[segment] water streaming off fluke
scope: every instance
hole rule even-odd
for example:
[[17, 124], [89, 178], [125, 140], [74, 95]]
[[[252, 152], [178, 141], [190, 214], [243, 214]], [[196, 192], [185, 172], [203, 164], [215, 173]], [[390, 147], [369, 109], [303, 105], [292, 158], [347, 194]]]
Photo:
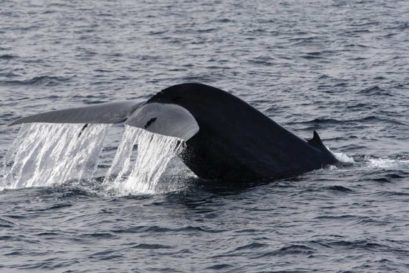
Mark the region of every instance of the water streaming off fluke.
[[122, 195], [137, 193], [154, 193], [161, 176], [165, 171], [168, 164], [173, 158], [183, 150], [184, 145], [184, 141], [178, 138], [155, 134], [139, 128], [126, 126], [126, 128], [111, 167], [106, 176], [104, 183], [109, 190], [114, 191]]
[[[35, 123], [22, 125], [19, 134], [5, 159], [3, 173], [3, 178], [0, 185], [0, 189], [13, 189], [27, 187], [59, 185], [71, 180], [91, 180], [98, 163], [99, 157], [104, 145], [104, 139], [109, 125], [95, 124], [84, 126], [84, 124], [59, 124]], [[154, 193], [160, 179], [171, 159], [181, 152], [184, 146], [183, 140], [151, 133], [142, 129], [126, 126], [111, 166], [103, 182], [104, 189], [119, 195], [123, 195], [139, 193]]]
[[33, 124], [23, 124], [17, 137], [5, 159], [2, 188], [10, 188], [12, 189], [25, 187], [58, 185], [70, 180], [90, 179], [94, 171], [98, 161], [98, 157], [103, 147], [103, 143], [108, 125], [90, 125], [84, 128], [84, 124], [59, 124], [35, 123]]

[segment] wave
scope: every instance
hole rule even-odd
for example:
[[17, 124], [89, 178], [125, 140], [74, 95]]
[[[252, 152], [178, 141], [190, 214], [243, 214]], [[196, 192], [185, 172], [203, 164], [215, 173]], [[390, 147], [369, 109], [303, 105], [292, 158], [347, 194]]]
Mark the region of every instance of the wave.
[[2, 54], [4, 55], [0, 55], [0, 60], [9, 60], [17, 58], [17, 56], [9, 54]]
[[353, 192], [353, 190], [347, 187], [339, 185], [335, 185], [331, 186], [325, 187], [326, 189], [331, 191], [338, 192], [348, 193]]
[[373, 86], [360, 90], [359, 93], [366, 95], [372, 96], [376, 95], [381, 96], [392, 96], [392, 94], [387, 90], [383, 89], [376, 85], [374, 86]]
[[69, 78], [54, 76], [37, 76], [30, 79], [22, 80], [10, 80], [0, 81], [0, 84], [5, 85], [21, 85], [25, 86], [28, 85], [32, 85], [37, 86], [35, 85], [50, 86], [55, 86], [62, 82], [68, 81], [70, 79]]
[[269, 251], [257, 256], [256, 258], [270, 257], [274, 256], [295, 255], [311, 255], [316, 252], [316, 249], [300, 244], [293, 244], [291, 245], [282, 247], [279, 249], [271, 251]]

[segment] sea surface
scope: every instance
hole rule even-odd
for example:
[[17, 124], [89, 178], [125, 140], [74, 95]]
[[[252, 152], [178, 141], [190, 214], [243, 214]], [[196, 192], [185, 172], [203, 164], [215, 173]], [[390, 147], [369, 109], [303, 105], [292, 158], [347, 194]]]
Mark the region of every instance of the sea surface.
[[[364, 0], [258, 1], [107, 1], [20, 1], [0, 0], [0, 159], [3, 163], [0, 180], [7, 175], [7, 155], [18, 149], [15, 140], [22, 136], [19, 126], [9, 127], [10, 123], [21, 117], [47, 111], [114, 101], [133, 100], [141, 102], [168, 86], [185, 82], [200, 82], [220, 88], [240, 97], [286, 128], [303, 138], [310, 138], [316, 129], [325, 143], [344, 164], [329, 167], [289, 179], [252, 184], [247, 187], [233, 188], [205, 182], [189, 175], [158, 182], [179, 185], [159, 192], [111, 191], [102, 186], [121, 139], [121, 128], [110, 128], [94, 176], [89, 179], [58, 181], [45, 174], [32, 185], [23, 180], [11, 187], [4, 184], [0, 194], [0, 272], [317, 272], [409, 272], [409, 1]], [[19, 177], [33, 178], [32, 170], [23, 170]], [[55, 135], [48, 133], [47, 138], [55, 140]]]

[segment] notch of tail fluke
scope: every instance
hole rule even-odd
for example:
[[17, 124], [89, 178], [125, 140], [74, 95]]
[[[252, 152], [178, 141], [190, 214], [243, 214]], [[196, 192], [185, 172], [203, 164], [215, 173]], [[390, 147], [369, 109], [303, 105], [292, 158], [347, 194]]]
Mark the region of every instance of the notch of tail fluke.
[[101, 123], [112, 124], [125, 122], [130, 115], [136, 110], [140, 103], [132, 102], [116, 102], [112, 103], [107, 103], [90, 106], [60, 110], [37, 114], [19, 119], [10, 124], [10, 126], [25, 123]]

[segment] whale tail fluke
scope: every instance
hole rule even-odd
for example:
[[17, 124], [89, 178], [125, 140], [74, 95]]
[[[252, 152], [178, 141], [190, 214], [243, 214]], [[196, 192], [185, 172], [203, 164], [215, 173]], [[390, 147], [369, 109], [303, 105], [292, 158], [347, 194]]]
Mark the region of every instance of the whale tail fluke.
[[17, 120], [10, 124], [10, 126], [19, 124], [28, 123], [103, 123], [112, 124], [117, 123], [121, 123], [127, 120], [129, 116], [133, 113], [140, 104], [135, 102], [115, 102], [113, 103], [109, 103], [90, 106], [47, 112], [25, 117]]
[[144, 129], [151, 132], [163, 135], [181, 138], [185, 140], [189, 139], [198, 132], [199, 127], [194, 117], [183, 107], [173, 104], [148, 103], [150, 104], [130, 102], [116, 102], [85, 107], [76, 108], [54, 111], [38, 114], [22, 118], [9, 125], [14, 125], [26, 123], [78, 123], [85, 124], [82, 131], [90, 124], [111, 124], [124, 123], [127, 125]]

